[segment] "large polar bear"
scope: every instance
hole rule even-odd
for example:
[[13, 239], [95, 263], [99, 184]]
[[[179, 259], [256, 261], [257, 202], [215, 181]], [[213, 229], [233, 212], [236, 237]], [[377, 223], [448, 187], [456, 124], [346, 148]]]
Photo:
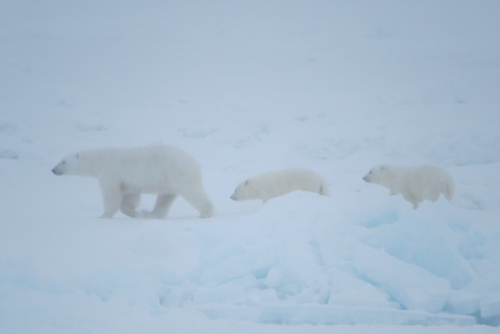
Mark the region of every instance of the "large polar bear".
[[[200, 212], [202, 218], [208, 218], [213, 214], [214, 206], [206, 194], [203, 186], [201, 168], [197, 161], [182, 150], [170, 146], [159, 145], [131, 148], [108, 148], [88, 150], [69, 155], [53, 168], [52, 172], [57, 175], [78, 175], [98, 178], [102, 193], [104, 204], [104, 211], [103, 218], [111, 218], [119, 209], [126, 215], [132, 217], [157, 218], [165, 218], [176, 196], [181, 196]], [[138, 213], [136, 209], [140, 201], [140, 196], [145, 193], [158, 195], [154, 208], [151, 212], [146, 211]]]
[[417, 209], [420, 203], [425, 200], [429, 200], [433, 202], [437, 201], [441, 193], [451, 202], [454, 192], [454, 182], [447, 172], [438, 167], [430, 165], [426, 165], [415, 167], [408, 167], [385, 165], [380, 165], [371, 169], [362, 179], [369, 183], [379, 184], [390, 189], [390, 195], [402, 194], [405, 200], [413, 204], [413, 208]]
[[251, 178], [238, 185], [231, 197], [232, 200], [238, 201], [256, 199], [262, 199], [264, 203], [269, 200], [276, 197], [298, 190], [313, 192], [327, 196], [329, 195], [328, 188], [325, 179], [315, 172], [308, 169], [298, 168], [291, 168], [279, 171], [267, 172]]

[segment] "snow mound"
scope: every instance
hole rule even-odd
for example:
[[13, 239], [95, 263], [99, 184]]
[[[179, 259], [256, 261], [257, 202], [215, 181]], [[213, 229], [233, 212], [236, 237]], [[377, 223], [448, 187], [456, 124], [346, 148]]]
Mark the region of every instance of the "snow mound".
[[[440, 323], [467, 324], [475, 323], [475, 318], [461, 315], [476, 313], [478, 305], [465, 311], [458, 306], [464, 299], [458, 300], [454, 292], [474, 280], [475, 272], [459, 250], [468, 240], [470, 225], [463, 221], [456, 222], [457, 217], [430, 207], [422, 212], [407, 211], [396, 214], [392, 211], [382, 214], [386, 222], [373, 225], [373, 220], [361, 227], [338, 213], [338, 208], [332, 199], [314, 194], [297, 192], [268, 201], [261, 211], [220, 222], [200, 225], [192, 232], [201, 249], [199, 263], [183, 275], [164, 281], [158, 293], [159, 304], [164, 307], [185, 307], [199, 310], [213, 318], [230, 318], [280, 324], [312, 323], [319, 324], [379, 323], [420, 324]], [[477, 296], [469, 303], [481, 305], [481, 311], [489, 318], [496, 313], [495, 299]]]

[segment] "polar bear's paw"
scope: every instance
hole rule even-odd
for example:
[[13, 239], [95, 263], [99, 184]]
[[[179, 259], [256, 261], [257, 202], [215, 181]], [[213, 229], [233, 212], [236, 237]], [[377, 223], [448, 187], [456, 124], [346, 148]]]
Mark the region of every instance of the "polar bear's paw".
[[154, 211], [142, 210], [142, 211], [138, 213], [137, 218], [150, 219], [160, 219], [164, 218], [164, 215], [162, 215], [159, 213]]

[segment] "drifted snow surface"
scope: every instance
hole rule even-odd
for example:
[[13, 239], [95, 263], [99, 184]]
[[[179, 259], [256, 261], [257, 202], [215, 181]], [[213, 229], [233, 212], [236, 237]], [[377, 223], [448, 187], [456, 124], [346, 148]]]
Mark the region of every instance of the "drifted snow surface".
[[[496, 1], [300, 1], [292, 3], [281, 1], [84, 1], [5, 1], [0, 4], [0, 326], [0, 333], [332, 333], [496, 333], [500, 324], [500, 74], [500, 7]], [[54, 176], [50, 171], [63, 155], [83, 149], [111, 146], [125, 147], [161, 143], [181, 147], [202, 164], [206, 189], [216, 207], [215, 217], [204, 220], [182, 198], [176, 201], [167, 220], [133, 220], [119, 213], [112, 219], [98, 219], [103, 205], [96, 179]], [[436, 203], [424, 202], [417, 211], [400, 196], [388, 197], [389, 190], [366, 183], [361, 179], [372, 166], [381, 163], [408, 165], [431, 163], [446, 169], [457, 183], [452, 204], [442, 198]], [[238, 183], [261, 172], [299, 166], [315, 170], [329, 180], [330, 198], [298, 191], [262, 204], [258, 201], [232, 202], [229, 197]], [[142, 209], [152, 208], [153, 196], [143, 196]]]

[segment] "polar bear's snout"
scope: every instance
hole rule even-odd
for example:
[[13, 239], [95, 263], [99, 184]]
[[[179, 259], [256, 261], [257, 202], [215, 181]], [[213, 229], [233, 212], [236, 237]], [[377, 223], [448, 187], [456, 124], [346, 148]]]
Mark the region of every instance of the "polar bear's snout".
[[66, 173], [68, 165], [67, 164], [67, 160], [65, 159], [60, 162], [52, 169], [52, 173], [56, 175], [62, 175]]
[[59, 168], [58, 170], [58, 166], [55, 167], [51, 170], [53, 174], [57, 175], [61, 175], [62, 173], [62, 172]]
[[365, 182], [370, 183], [372, 182], [372, 176], [369, 174], [366, 175], [362, 178]]
[[237, 199], [237, 197], [236, 192], [234, 193], [230, 196], [231, 199], [236, 201]]
[[372, 171], [369, 172], [369, 173], [365, 175], [362, 179], [366, 182], [369, 183], [371, 181], [371, 177]]

